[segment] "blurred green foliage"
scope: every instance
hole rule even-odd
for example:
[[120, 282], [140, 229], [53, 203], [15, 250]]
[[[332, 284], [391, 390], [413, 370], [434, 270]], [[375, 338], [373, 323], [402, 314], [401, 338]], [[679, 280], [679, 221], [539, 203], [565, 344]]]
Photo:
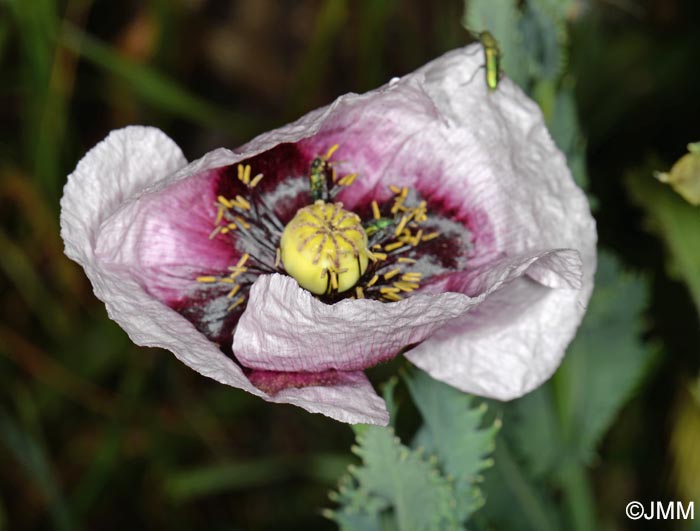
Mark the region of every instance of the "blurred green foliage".
[[[275, 1], [157, 0], [113, 2], [86, 0], [0, 0], [0, 221], [0, 529], [318, 529], [335, 527], [318, 512], [350, 462], [353, 435], [347, 427], [287, 406], [273, 406], [200, 377], [159, 350], [136, 348], [106, 314], [80, 269], [63, 256], [57, 221], [61, 187], [83, 153], [114, 128], [130, 123], [147, 123], [165, 129], [192, 159], [221, 144], [231, 147], [350, 91], [365, 91], [474, 39], [463, 28], [463, 1], [327, 0]], [[472, 489], [459, 510], [476, 509], [469, 526], [481, 529], [631, 529], [623, 513], [626, 501], [697, 497], [692, 477], [677, 472], [689, 467], [700, 403], [683, 392], [700, 368], [697, 298], [697, 210], [654, 181], [651, 170], [668, 168], [697, 137], [700, 33], [700, 6], [694, 0], [548, 0], [480, 2], [471, 1], [464, 19], [471, 32], [489, 28], [502, 44], [504, 73], [521, 84], [541, 105], [555, 140], [567, 155], [575, 176], [595, 201], [601, 244], [612, 256], [601, 261], [600, 286], [584, 328], [554, 381], [522, 400], [488, 409], [504, 421], [483, 484], [478, 481], [487, 440], [478, 439], [495, 420], [478, 415], [448, 435], [479, 442], [442, 444], [430, 430], [447, 433], [440, 425], [419, 426], [421, 417], [443, 418], [429, 407], [453, 406], [448, 419], [473, 413], [467, 396], [413, 406], [408, 398], [422, 392], [416, 381], [397, 387], [399, 436], [426, 449], [419, 459], [414, 448], [376, 432], [387, 453], [403, 448], [424, 466], [452, 476], [451, 490]], [[669, 529], [686, 529], [683, 522], [667, 522]]]

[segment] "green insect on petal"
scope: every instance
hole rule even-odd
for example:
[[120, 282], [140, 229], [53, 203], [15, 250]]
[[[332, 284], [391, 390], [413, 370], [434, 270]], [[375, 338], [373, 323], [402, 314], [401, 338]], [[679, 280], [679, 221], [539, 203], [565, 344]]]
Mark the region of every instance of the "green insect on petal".
[[500, 78], [500, 62], [501, 54], [496, 40], [490, 32], [484, 31], [479, 34], [478, 36], [484, 50], [486, 78], [486, 83], [490, 92], [496, 91]]
[[394, 221], [388, 218], [379, 218], [381, 219], [374, 220], [366, 224], [365, 229], [367, 236], [371, 236], [375, 234], [380, 231], [385, 229], [392, 225]]

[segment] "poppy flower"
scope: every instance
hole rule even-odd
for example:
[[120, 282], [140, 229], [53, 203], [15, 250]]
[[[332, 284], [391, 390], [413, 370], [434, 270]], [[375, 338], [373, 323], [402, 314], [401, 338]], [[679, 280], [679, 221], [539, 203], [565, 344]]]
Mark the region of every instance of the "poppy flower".
[[475, 74], [483, 61], [476, 46], [450, 52], [410, 74], [364, 95], [348, 94], [286, 126], [264, 134], [236, 150], [218, 149], [189, 164], [176, 144], [158, 129], [134, 126], [115, 131], [85, 155], [69, 178], [61, 202], [61, 228], [67, 255], [82, 266], [112, 319], [121, 325], [137, 345], [165, 347], [198, 373], [272, 401], [290, 403], [348, 423], [388, 423], [386, 407], [364, 374], [365, 369], [401, 354], [433, 377], [469, 393], [505, 400], [521, 396], [546, 380], [557, 367], [580, 322], [592, 289], [596, 234], [586, 198], [573, 182], [565, 159], [548, 134], [539, 108], [506, 78], [492, 94]]

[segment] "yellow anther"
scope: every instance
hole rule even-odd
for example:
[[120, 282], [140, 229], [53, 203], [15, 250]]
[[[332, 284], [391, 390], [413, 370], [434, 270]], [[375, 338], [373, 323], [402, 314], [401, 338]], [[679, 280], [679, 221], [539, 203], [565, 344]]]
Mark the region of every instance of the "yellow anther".
[[217, 198], [218, 202], [222, 205], [227, 208], [232, 208], [233, 204], [227, 199], [224, 196], [220, 195]]
[[436, 231], [422, 236], [422, 240], [423, 242], [432, 240], [433, 239], [437, 238], [440, 234], [440, 233]]
[[419, 281], [422, 277], [422, 274], [419, 272], [407, 272], [402, 275], [402, 280], [411, 282], [415, 282]]
[[240, 289], [240, 285], [235, 285], [230, 291], [227, 295], [228, 298], [232, 298], [237, 294]]
[[245, 296], [240, 296], [240, 297], [230, 305], [227, 309], [227, 311], [230, 311], [243, 304], [244, 300], [245, 300]]
[[391, 292], [382, 294], [382, 297], [386, 300], [393, 302], [402, 300], [402, 298], [398, 293]]
[[235, 267], [238, 268], [242, 268], [246, 262], [247, 262], [250, 257], [249, 253], [244, 253], [240, 258]]
[[281, 253], [279, 248], [276, 249], [276, 254], [275, 258], [274, 267], [277, 268], [279, 267], [281, 260]]
[[223, 218], [224, 210], [220, 206], [217, 211], [217, 213], [214, 224], [217, 226], [219, 225]]
[[423, 230], [419, 229], [414, 238], [410, 242], [412, 246], [417, 246], [420, 242], [423, 234]]
[[403, 188], [402, 186], [400, 193], [400, 197], [401, 199], [405, 199], [407, 196], [408, 192], [408, 188], [404, 186]]
[[419, 284], [411, 282], [402, 281], [398, 281], [393, 283], [393, 287], [394, 286], [402, 291], [406, 292], [410, 292], [418, 288]]
[[242, 208], [246, 210], [250, 210], [250, 203], [244, 198], [240, 195], [237, 195], [235, 199]]
[[242, 268], [239, 270], [235, 271], [231, 274], [230, 274], [228, 278], [232, 280], [235, 280], [235, 278], [244, 273], [247, 269], [246, 268]]
[[423, 222], [427, 220], [427, 204], [425, 201], [421, 201], [415, 209], [414, 214], [414, 219], [418, 222]]
[[398, 260], [399, 263], [415, 263], [416, 261], [415, 259], [404, 257], [399, 257]]
[[213, 276], [200, 276], [196, 278], [197, 283], [198, 282], [205, 283], [213, 283], [217, 281], [217, 277]]
[[405, 211], [406, 210], [403, 206], [403, 200], [401, 197], [397, 197], [390, 211], [392, 214], [396, 214], [399, 210]]
[[219, 279], [219, 282], [229, 284], [233, 284], [234, 282], [234, 280], [228, 277], [224, 277], [224, 278]]
[[378, 221], [381, 217], [381, 215], [378, 204], [374, 199], [371, 203], [372, 212], [373, 214], [373, 218]]
[[221, 234], [225, 234], [229, 232], [229, 227], [222, 227], [220, 231]]
[[363, 289], [359, 286], [358, 285], [355, 289], [356, 297], [358, 299], [362, 299], [364, 298], [364, 294]]
[[250, 229], [250, 224], [245, 221], [246, 220], [239, 216], [236, 216], [235, 219], [245, 230]]
[[323, 157], [326, 161], [330, 159], [335, 152], [339, 147], [339, 144], [334, 144], [329, 148], [324, 157]]
[[249, 185], [250, 181], [251, 167], [250, 165], [246, 165], [238, 164], [237, 171], [238, 169], [238, 179], [246, 185]]
[[396, 287], [381, 287], [379, 291], [383, 294], [395, 293], [399, 293], [400, 289]]
[[356, 179], [358, 174], [356, 173], [352, 173], [342, 177], [338, 182], [341, 186], [348, 186], [352, 184], [355, 180]]
[[376, 273], [370, 280], [367, 284], [367, 287], [371, 287], [372, 286], [379, 280], [379, 277]]
[[409, 216], [404, 215], [401, 219], [395, 230], [395, 236], [398, 237], [402, 232], [406, 226], [406, 225], [409, 220]]
[[384, 274], [383, 276], [385, 280], [389, 280], [400, 273], [401, 272], [400, 268], [396, 268]]
[[370, 254], [370, 258], [374, 261], [379, 260], [385, 260], [387, 259], [387, 255], [386, 253], [378, 252], [372, 252], [371, 256]]
[[300, 286], [315, 294], [323, 294], [332, 291], [343, 292], [353, 287], [366, 270], [368, 264], [370, 252], [367, 248], [367, 236], [357, 215], [342, 208], [340, 203], [333, 204], [318, 201], [312, 205], [300, 209], [284, 229], [280, 244], [281, 260], [287, 273], [298, 281]]
[[234, 223], [230, 223], [225, 227], [229, 230], [236, 230], [238, 228], [236, 224]]
[[263, 174], [261, 173], [259, 174], [257, 174], [251, 181], [249, 186], [251, 187], [249, 188], [255, 188], [263, 178]]
[[384, 250], [388, 252], [394, 251], [395, 250], [405, 245], [405, 243], [401, 241], [397, 241], [386, 245], [384, 246]]
[[390, 190], [395, 194], [400, 194], [401, 190], [398, 186], [391, 184], [393, 185], [389, 185]]

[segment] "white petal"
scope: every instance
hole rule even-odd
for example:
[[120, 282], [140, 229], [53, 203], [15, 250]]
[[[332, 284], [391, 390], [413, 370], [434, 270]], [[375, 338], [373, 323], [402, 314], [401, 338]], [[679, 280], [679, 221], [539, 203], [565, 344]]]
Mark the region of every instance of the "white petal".
[[549, 274], [557, 278], [570, 278], [572, 283], [565, 291], [574, 292], [580, 275], [580, 264], [574, 251], [550, 251], [500, 260], [480, 269], [449, 277], [450, 285], [427, 286], [426, 292], [394, 303], [384, 303], [373, 300], [345, 300], [332, 305], [322, 303], [300, 287], [292, 278], [279, 275], [265, 275], [260, 277], [251, 288], [248, 305], [234, 333], [233, 351], [244, 366], [260, 370], [317, 372], [332, 369], [355, 372], [392, 358], [406, 347], [421, 342], [439, 330], [451, 329], [451, 323], [468, 320], [493, 293], [507, 289], [508, 284], [531, 271]]
[[556, 369], [567, 346], [572, 339], [585, 307], [580, 305], [581, 294], [578, 290], [551, 289], [523, 276], [493, 294], [477, 308], [444, 328], [406, 354], [411, 362], [434, 377], [463, 391], [482, 396], [505, 400], [516, 398], [534, 389], [548, 379]]
[[109, 316], [119, 324], [137, 345], [162, 347], [171, 350], [182, 361], [199, 372], [216, 380], [260, 394], [247, 380], [238, 366], [229, 359], [180, 315], [150, 296], [128, 272], [116, 267], [109, 268], [96, 257], [95, 250], [104, 221], [146, 190], [169, 178], [187, 163], [180, 150], [161, 130], [145, 127], [129, 127], [111, 133], [106, 139], [86, 154], [68, 180], [61, 203], [61, 227], [67, 254], [83, 266], [93, 285], [96, 296], [105, 302]]
[[93, 258], [94, 245], [101, 224], [127, 200], [141, 193], [148, 187], [185, 165], [186, 161], [178, 146], [160, 130], [149, 127], [132, 126], [113, 132], [89, 152], [79, 163], [68, 179], [61, 202], [61, 234], [65, 242], [67, 255], [81, 264], [90, 263]]
[[331, 369], [346, 371], [360, 370], [394, 357], [407, 345], [421, 341], [450, 320], [461, 315], [477, 302], [461, 294], [419, 295], [394, 303], [388, 304], [373, 300], [345, 300], [332, 305], [323, 303], [301, 288], [293, 278], [279, 275], [264, 275], [259, 278], [251, 288], [248, 305], [234, 333], [233, 351], [244, 366], [258, 369], [282, 371], [320, 371]]
[[347, 373], [345, 382], [330, 386], [319, 386], [285, 389], [273, 397], [267, 399], [272, 402], [287, 403], [293, 404], [315, 413], [320, 413], [340, 421], [355, 424], [362, 423], [386, 426], [389, 422], [389, 415], [384, 400], [377, 395], [367, 377], [361, 372]]

